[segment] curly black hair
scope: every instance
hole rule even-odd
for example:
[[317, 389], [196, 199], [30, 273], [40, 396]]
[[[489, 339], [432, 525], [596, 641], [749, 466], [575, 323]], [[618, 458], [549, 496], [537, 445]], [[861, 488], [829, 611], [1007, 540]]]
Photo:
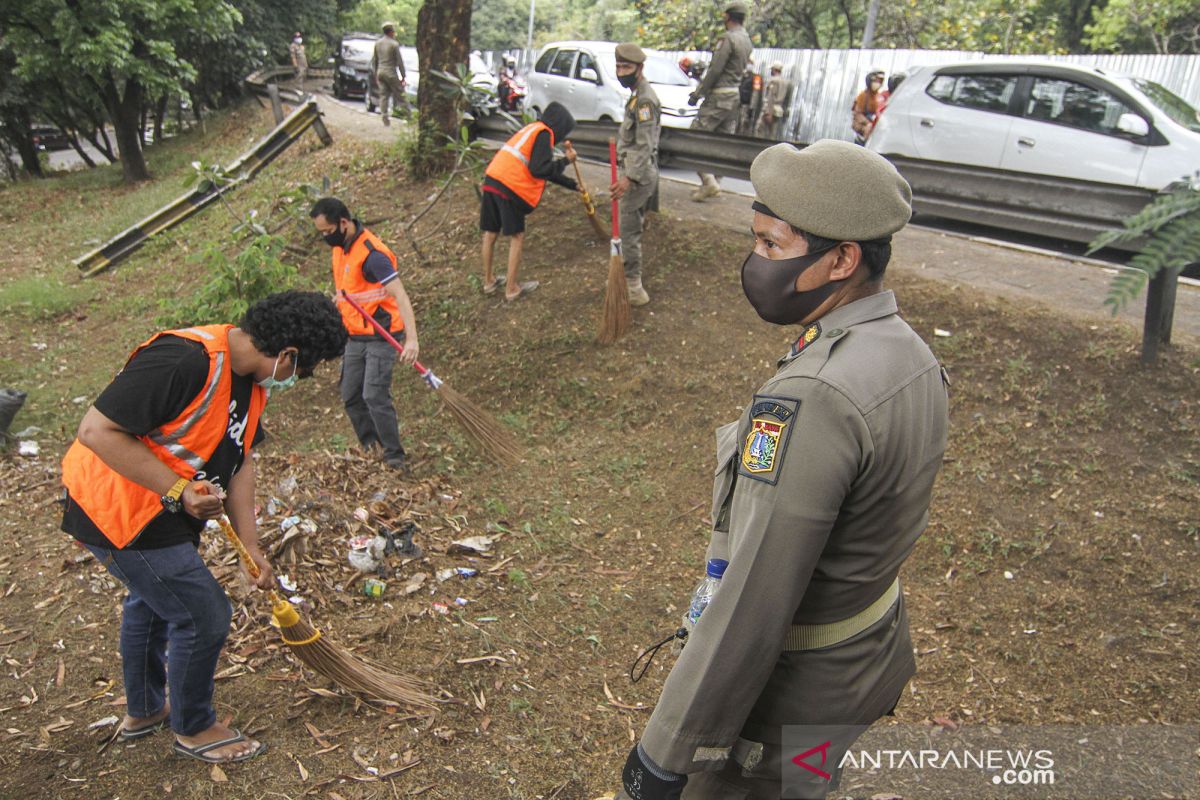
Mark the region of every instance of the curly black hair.
[[339, 312], [333, 302], [325, 295], [315, 292], [289, 290], [270, 295], [250, 306], [238, 326], [250, 336], [255, 348], [269, 356], [275, 356], [288, 347], [298, 347], [298, 374], [302, 377], [309, 377], [318, 363], [338, 357], [343, 353], [348, 337]]

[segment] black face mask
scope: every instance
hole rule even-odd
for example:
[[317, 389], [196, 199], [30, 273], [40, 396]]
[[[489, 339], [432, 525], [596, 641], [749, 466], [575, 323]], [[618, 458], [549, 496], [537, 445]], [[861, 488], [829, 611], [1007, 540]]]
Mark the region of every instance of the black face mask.
[[798, 292], [794, 286], [799, 276], [833, 248], [820, 251], [789, 259], [772, 260], [751, 252], [743, 264], [741, 273], [742, 287], [747, 298], [761, 318], [768, 322], [783, 325], [799, 323], [819, 307], [844, 281], [838, 280], [806, 292]]
[[617, 75], [618, 82], [625, 88], [632, 90], [637, 84], [639, 79], [636, 70], [634, 73], [623, 75]]
[[323, 238], [326, 244], [332, 248], [344, 245], [345, 239], [345, 233], [339, 228], [331, 233], [323, 235]]

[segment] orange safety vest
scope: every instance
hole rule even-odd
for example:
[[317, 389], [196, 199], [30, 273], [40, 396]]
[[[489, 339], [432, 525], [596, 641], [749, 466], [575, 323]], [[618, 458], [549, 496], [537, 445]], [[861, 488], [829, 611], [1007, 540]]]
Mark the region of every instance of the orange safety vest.
[[503, 184], [532, 208], [536, 208], [544, 191], [546, 180], [534, 177], [530, 172], [529, 165], [536, 137], [542, 131], [550, 131], [551, 147], [554, 147], [554, 134], [551, 128], [543, 122], [537, 121], [518, 130], [497, 153], [490, 162], [485, 174]]
[[[207, 351], [210, 365], [205, 387], [177, 418], [146, 435], [136, 437], [179, 476], [191, 478], [205, 465], [227, 433], [232, 386], [232, 371], [227, 333], [235, 326], [225, 324], [161, 332], [140, 345], [130, 358], [163, 335], [172, 335], [202, 343]], [[164, 512], [159, 494], [117, 473], [94, 452], [76, 438], [62, 461], [63, 481], [73, 502], [79, 505], [100, 531], [119, 549], [133, 542], [157, 515]], [[266, 389], [254, 385], [243, 438], [247, 452], [251, 447], [267, 397]]]
[[397, 301], [388, 293], [382, 284], [368, 281], [363, 272], [363, 265], [372, 251], [381, 252], [388, 257], [394, 269], [397, 264], [397, 257], [378, 237], [363, 227], [347, 252], [341, 247], [332, 248], [332, 264], [334, 285], [337, 291], [337, 303], [346, 329], [351, 336], [375, 336], [377, 331], [340, 295], [343, 290], [361, 306], [386, 329], [394, 334], [403, 330], [404, 325], [400, 315]]

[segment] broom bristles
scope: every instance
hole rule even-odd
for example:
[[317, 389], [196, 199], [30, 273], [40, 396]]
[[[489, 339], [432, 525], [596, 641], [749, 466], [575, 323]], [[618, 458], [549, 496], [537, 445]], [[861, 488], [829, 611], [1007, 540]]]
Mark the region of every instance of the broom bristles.
[[442, 382], [437, 390], [445, 405], [467, 436], [482, 450], [485, 455], [501, 466], [511, 466], [520, 460], [523, 450], [514, 435], [490, 414]]
[[432, 708], [438, 706], [438, 700], [427, 692], [431, 684], [412, 676], [391, 673], [369, 661], [356, 657], [328, 640], [301, 618], [296, 624], [280, 628], [284, 641], [296, 643], [289, 645], [291, 652], [313, 671], [329, 679], [342, 688], [383, 701], [411, 707]]
[[625, 279], [623, 260], [619, 253], [615, 252], [610, 256], [610, 261], [600, 330], [597, 339], [600, 344], [613, 344], [628, 332], [631, 322], [631, 315], [627, 284]]

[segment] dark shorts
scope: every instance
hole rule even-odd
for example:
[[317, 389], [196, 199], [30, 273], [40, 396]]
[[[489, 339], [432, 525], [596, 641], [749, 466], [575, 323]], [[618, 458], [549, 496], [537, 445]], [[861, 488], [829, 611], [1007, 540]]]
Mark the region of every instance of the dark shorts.
[[482, 196], [480, 215], [480, 229], [484, 232], [499, 232], [506, 236], [511, 236], [525, 232], [525, 215], [515, 203], [490, 191], [484, 190]]

